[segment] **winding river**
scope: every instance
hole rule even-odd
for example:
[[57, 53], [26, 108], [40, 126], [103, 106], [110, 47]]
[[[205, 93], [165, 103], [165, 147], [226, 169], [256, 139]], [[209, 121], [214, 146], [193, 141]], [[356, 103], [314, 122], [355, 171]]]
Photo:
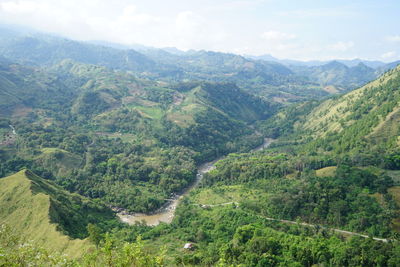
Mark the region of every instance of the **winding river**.
[[[220, 157], [213, 161], [205, 163], [199, 166], [195, 182], [189, 187], [180, 194], [171, 200], [168, 205], [157, 211], [152, 214], [148, 214], [140, 213], [129, 214], [125, 212], [121, 212], [117, 214], [121, 221], [130, 224], [134, 224], [137, 222], [145, 222], [147, 225], [152, 226], [158, 225], [160, 222], [171, 223], [175, 213], [175, 210], [181, 199], [189, 193], [193, 188], [197, 187], [203, 178], [203, 175], [208, 172], [215, 168], [215, 163], [226, 157]], [[265, 138], [263, 144], [251, 150], [253, 152], [259, 151], [264, 149], [268, 147], [274, 140], [270, 138]]]

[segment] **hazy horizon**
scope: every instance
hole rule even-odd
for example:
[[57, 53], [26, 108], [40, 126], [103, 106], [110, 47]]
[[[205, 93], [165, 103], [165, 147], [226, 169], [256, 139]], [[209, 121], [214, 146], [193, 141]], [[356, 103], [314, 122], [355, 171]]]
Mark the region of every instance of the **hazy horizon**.
[[246, 1], [236, 0], [232, 1], [226, 0], [215, 2], [209, 0], [197, 1], [188, 1], [174, 0], [167, 3], [153, 0], [147, 2], [123, 0], [114, 1], [94, 0], [79, 2], [75, 0], [53, 2], [49, 0], [0, 0], [0, 24], [18, 25], [80, 41], [102, 41], [126, 45], [141, 45], [159, 48], [174, 47], [181, 50], [202, 50], [233, 53], [243, 55], [271, 55], [279, 59], [309, 60], [358, 59], [392, 62], [400, 59], [400, 34], [396, 14], [400, 14], [400, 5], [393, 0], [377, 1], [354, 1], [350, 3], [343, 1], [328, 2], [302, 1], [250, 0]]

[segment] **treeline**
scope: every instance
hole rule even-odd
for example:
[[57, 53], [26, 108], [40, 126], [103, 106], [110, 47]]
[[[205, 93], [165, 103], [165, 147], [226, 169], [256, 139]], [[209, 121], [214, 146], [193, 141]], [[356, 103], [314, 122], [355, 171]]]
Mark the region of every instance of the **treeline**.
[[257, 225], [247, 225], [238, 228], [235, 233], [231, 241], [221, 249], [221, 253], [222, 257], [219, 261], [219, 263], [236, 265], [241, 264], [248, 266], [311, 266], [315, 265], [338, 266], [397, 266], [399, 259], [399, 244], [388, 244], [370, 239], [355, 237], [350, 240], [345, 242], [336, 236], [326, 237], [319, 235], [311, 237], [298, 236], [277, 231]]
[[[262, 190], [256, 200], [247, 200], [240, 204], [242, 208], [255, 212], [264, 216], [282, 219], [294, 220], [299, 219], [306, 222], [344, 228], [354, 231], [380, 236], [390, 236], [395, 233], [390, 229], [392, 221], [397, 215], [398, 208], [392, 196], [386, 189], [394, 185], [392, 178], [381, 173], [375, 173], [371, 170], [352, 167], [345, 165], [339, 165], [334, 173], [330, 174], [326, 177], [318, 177], [312, 167], [316, 169], [322, 168], [326, 164], [333, 161], [320, 159], [313, 163], [312, 159], [304, 160], [283, 154], [271, 155], [258, 155], [247, 154], [239, 156], [232, 155], [226, 159], [218, 162], [216, 169], [205, 175], [203, 186], [212, 187], [218, 185], [234, 185], [243, 184], [250, 188]], [[378, 202], [377, 195], [381, 195], [383, 203]]]
[[202, 208], [194, 205], [189, 199], [185, 199], [177, 210], [176, 217], [171, 225], [163, 224], [141, 234], [150, 245], [155, 240], [167, 242], [172, 239], [175, 244], [178, 240], [182, 245], [186, 242], [193, 242], [195, 249], [191, 252], [180, 252], [179, 248], [170, 252], [165, 262], [169, 265], [223, 266], [311, 266], [316, 265], [339, 266], [396, 266], [399, 260], [400, 247], [398, 241], [385, 243], [368, 238], [354, 237], [345, 238], [319, 226], [311, 227], [279, 223], [266, 220], [256, 213], [234, 206], [228, 206], [209, 208]]

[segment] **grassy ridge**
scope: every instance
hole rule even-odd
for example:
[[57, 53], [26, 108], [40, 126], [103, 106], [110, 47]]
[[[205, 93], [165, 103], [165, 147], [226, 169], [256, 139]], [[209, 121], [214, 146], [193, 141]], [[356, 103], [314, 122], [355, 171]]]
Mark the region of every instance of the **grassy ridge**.
[[0, 207], [1, 222], [10, 225], [18, 231], [21, 235], [25, 236], [36, 243], [54, 251], [62, 252], [74, 256], [80, 256], [83, 251], [90, 247], [88, 240], [71, 239], [57, 230], [57, 225], [50, 222], [50, 218], [49, 214], [51, 207], [51, 203], [50, 196], [43, 193], [34, 193], [35, 189], [34, 182], [27, 177], [27, 171], [24, 170], [20, 172], [0, 180], [0, 203], [3, 203]]
[[[280, 140], [271, 146], [300, 151], [306, 154], [313, 154], [322, 152], [326, 155], [343, 158], [345, 154], [352, 164], [364, 166], [373, 164], [386, 169], [395, 169], [400, 166], [398, 161], [399, 147], [398, 137], [400, 133], [398, 125], [400, 94], [399, 88], [400, 82], [400, 66], [389, 71], [376, 80], [358, 89], [344, 95], [332, 98], [319, 103], [311, 103], [286, 110], [269, 120], [264, 127], [269, 134], [275, 137], [280, 136]], [[288, 121], [293, 123], [288, 125]]]
[[[381, 94], [379, 89], [383, 86], [387, 86], [388, 82], [392, 81], [399, 76], [400, 67], [398, 67], [390, 71], [378, 79], [339, 98], [334, 98], [324, 102], [310, 113], [305, 119], [305, 123], [302, 127], [306, 130], [312, 131], [315, 136], [324, 136], [330, 132], [341, 131], [345, 128], [353, 124], [356, 120], [352, 116], [358, 105], [376, 105], [388, 102], [395, 99], [378, 99], [379, 95]], [[378, 109], [379, 107], [374, 108]]]
[[55, 251], [67, 254], [72, 257], [77, 257], [82, 255], [86, 250], [92, 246], [87, 239], [72, 239], [71, 236], [78, 236], [82, 237], [87, 236], [86, 230], [86, 226], [89, 221], [93, 223], [97, 222], [101, 219], [105, 222], [113, 220], [113, 215], [108, 209], [104, 208], [97, 204], [91, 203], [80, 196], [67, 193], [57, 186], [52, 183], [37, 176], [28, 170], [23, 170], [8, 177], [0, 179], [0, 222], [12, 227], [28, 240], [51, 251]]

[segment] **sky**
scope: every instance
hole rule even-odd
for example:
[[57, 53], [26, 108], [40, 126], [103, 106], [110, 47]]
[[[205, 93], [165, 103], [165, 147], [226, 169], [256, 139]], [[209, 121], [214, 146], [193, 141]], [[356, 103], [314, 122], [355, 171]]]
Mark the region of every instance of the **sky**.
[[400, 59], [400, 0], [394, 0], [260, 0], [91, 0], [0, 0], [0, 23], [27, 26], [37, 30], [61, 35], [72, 39], [85, 41], [98, 40], [124, 44], [140, 44], [155, 47], [175, 47], [182, 50], [194, 49], [227, 52], [250, 55], [258, 55], [269, 54], [275, 57], [302, 60], [320, 60], [361, 58], [388, 62]]

